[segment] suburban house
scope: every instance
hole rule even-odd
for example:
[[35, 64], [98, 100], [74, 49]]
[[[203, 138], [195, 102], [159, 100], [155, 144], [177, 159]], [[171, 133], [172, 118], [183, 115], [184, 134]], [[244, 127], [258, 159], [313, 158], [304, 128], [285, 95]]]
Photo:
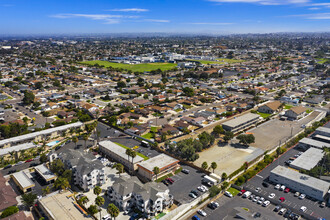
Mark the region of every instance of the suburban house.
[[264, 113], [273, 114], [279, 110], [282, 104], [280, 101], [273, 101], [275, 102], [271, 102], [261, 106], [258, 108], [258, 112]]
[[15, 206], [19, 203], [18, 202], [16, 199], [17, 195], [14, 191], [12, 187], [9, 184], [8, 185], [6, 180], [0, 172], [0, 212], [1, 212], [5, 209], [11, 206]]
[[302, 106], [297, 106], [295, 107], [294, 107], [290, 109], [285, 112], [285, 116], [289, 118], [288, 119], [292, 120], [296, 120], [303, 117], [306, 113], [306, 108]]
[[162, 184], [151, 182], [145, 184], [141, 183], [139, 179], [135, 176], [126, 176], [124, 177], [120, 177], [116, 179], [112, 186], [108, 187], [106, 194], [107, 198], [117, 206], [120, 210], [127, 211], [135, 209], [139, 209], [145, 216], [146, 218], [150, 219], [158, 214], [162, 212], [173, 204], [173, 195], [170, 194], [168, 187]]

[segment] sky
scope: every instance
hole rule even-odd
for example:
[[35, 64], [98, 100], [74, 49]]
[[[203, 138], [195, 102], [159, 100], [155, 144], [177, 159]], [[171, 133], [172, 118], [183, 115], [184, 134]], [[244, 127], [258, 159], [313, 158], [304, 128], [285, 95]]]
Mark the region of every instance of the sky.
[[171, 33], [218, 34], [251, 33], [298, 32], [330, 32], [330, 0], [92, 0], [6, 0], [0, 0], [0, 34], [10, 35], [15, 34], [60, 34], [127, 33], [143, 33], [154, 32]]

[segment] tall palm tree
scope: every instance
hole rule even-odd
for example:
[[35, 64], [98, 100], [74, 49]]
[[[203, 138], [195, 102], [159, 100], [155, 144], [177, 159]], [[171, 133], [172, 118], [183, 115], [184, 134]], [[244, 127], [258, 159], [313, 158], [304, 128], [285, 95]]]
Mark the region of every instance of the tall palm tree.
[[105, 201], [103, 197], [99, 196], [98, 195], [95, 199], [95, 204], [99, 207], [100, 219], [102, 219], [101, 212], [101, 207], [104, 203]]
[[156, 176], [156, 181], [158, 179], [158, 175], [160, 172], [159, 166], [158, 168], [157, 166], [153, 168], [153, 171]]
[[79, 202], [83, 204], [84, 205], [86, 205], [89, 200], [87, 196], [82, 196], [79, 200]]
[[117, 165], [116, 163], [116, 168], [119, 174], [120, 177], [120, 174], [124, 172], [124, 166], [122, 164], [118, 163]]
[[72, 140], [75, 144], [75, 148], [77, 148], [77, 145], [78, 139], [75, 135], [72, 139]]
[[130, 155], [132, 159], [132, 172], [134, 172], [134, 159], [137, 155], [136, 151], [132, 150], [131, 153], [131, 155]]
[[86, 143], [88, 139], [89, 138], [87, 134], [84, 134], [83, 139], [85, 143], [85, 150], [86, 148]]
[[107, 211], [111, 216], [112, 217], [115, 219], [119, 214], [119, 208], [115, 205], [112, 203], [108, 205], [107, 210]]
[[212, 162], [210, 168], [214, 169], [213, 170], [213, 174], [214, 172], [214, 171], [217, 167], [217, 163], [216, 162]]
[[128, 160], [129, 162], [129, 158], [131, 155], [132, 150], [129, 148], [127, 148], [125, 154], [126, 152], [126, 155], [128, 156]]

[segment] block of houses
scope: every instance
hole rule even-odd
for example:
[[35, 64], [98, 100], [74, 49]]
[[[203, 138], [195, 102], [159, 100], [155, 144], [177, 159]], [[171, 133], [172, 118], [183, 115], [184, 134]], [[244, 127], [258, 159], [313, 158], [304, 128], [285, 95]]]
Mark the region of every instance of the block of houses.
[[17, 195], [13, 189], [10, 185], [5, 182], [7, 182], [6, 180], [0, 172], [0, 212], [11, 206], [15, 206], [19, 203], [18, 202], [16, 199]]
[[116, 179], [112, 186], [108, 187], [106, 194], [107, 198], [116, 205], [119, 209], [123, 211], [130, 210], [134, 208], [139, 209], [146, 219], [150, 219], [158, 214], [162, 212], [173, 204], [173, 195], [170, 194], [168, 187], [162, 184], [151, 182], [144, 184], [135, 176], [126, 176], [124, 177], [120, 177]]
[[163, 126], [163, 127], [157, 131], [162, 135], [163, 134], [167, 135], [168, 134], [172, 135], [180, 133], [178, 132], [180, 131], [176, 128], [168, 124], [164, 125]]
[[303, 117], [304, 115], [305, 117], [306, 111], [307, 109], [305, 107], [301, 106], [298, 106], [294, 107], [290, 109], [285, 112], [285, 116], [289, 118], [288, 119], [292, 120], [296, 120]]
[[259, 112], [264, 113], [273, 114], [279, 110], [282, 104], [280, 101], [273, 101], [275, 102], [271, 102], [266, 104], [259, 107], [258, 110]]

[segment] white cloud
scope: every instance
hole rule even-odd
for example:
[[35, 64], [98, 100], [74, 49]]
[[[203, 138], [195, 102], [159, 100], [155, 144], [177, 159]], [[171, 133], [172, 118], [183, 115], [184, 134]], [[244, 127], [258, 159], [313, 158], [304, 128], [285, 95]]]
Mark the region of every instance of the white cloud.
[[310, 10], [318, 10], [322, 8], [317, 7], [313, 7], [311, 8], [307, 8]]
[[200, 25], [230, 25], [235, 23], [227, 23], [213, 22], [195, 22], [193, 23], [189, 23], [187, 24]]
[[51, 15], [50, 17], [58, 18], [62, 19], [75, 18], [84, 18], [94, 20], [100, 20], [105, 21], [105, 24], [111, 24], [120, 23], [121, 19], [125, 18], [130, 19], [136, 19], [140, 17], [138, 16], [129, 16], [119, 15], [101, 14], [73, 14], [67, 13], [69, 14], [61, 14]]
[[330, 19], [330, 13], [318, 13], [314, 14], [307, 14], [295, 15], [291, 15], [287, 17], [303, 17], [307, 19], [316, 20], [326, 20]]
[[222, 3], [249, 3], [265, 5], [279, 5], [296, 4], [305, 4], [310, 2], [310, 0], [209, 0], [207, 1]]
[[314, 6], [321, 7], [330, 8], [330, 3], [312, 3], [314, 4], [309, 4], [309, 6]]
[[164, 23], [168, 23], [171, 21], [167, 20], [153, 19], [145, 19], [143, 20], [149, 22]]
[[125, 12], [146, 12], [150, 11], [148, 9], [136, 8], [127, 8], [123, 9], [111, 9], [106, 11], [110, 11]]

